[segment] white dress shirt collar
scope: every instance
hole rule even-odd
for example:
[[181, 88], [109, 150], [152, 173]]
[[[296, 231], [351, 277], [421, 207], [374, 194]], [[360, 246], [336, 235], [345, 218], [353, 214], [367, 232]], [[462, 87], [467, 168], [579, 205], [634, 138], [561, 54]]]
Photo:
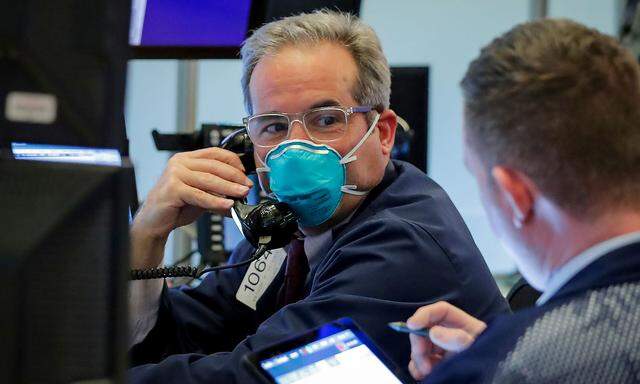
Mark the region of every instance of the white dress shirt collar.
[[355, 209], [349, 216], [339, 223], [331, 228], [321, 233], [312, 235], [305, 234], [304, 241], [304, 248], [309, 264], [311, 269], [329, 249], [333, 242], [333, 234], [334, 230], [339, 229], [348, 224], [354, 215], [356, 211]]
[[536, 302], [538, 306], [546, 303], [552, 297], [570, 280], [581, 271], [596, 260], [614, 250], [625, 246], [632, 243], [640, 241], [640, 231], [629, 233], [609, 239], [592, 246], [573, 258], [565, 264], [552, 273], [544, 293], [540, 296]]

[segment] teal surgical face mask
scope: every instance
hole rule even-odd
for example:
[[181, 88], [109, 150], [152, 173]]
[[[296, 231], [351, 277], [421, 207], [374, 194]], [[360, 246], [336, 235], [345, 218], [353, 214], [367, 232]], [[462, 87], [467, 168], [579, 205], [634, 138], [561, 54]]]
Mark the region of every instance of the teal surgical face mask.
[[299, 217], [299, 224], [303, 227], [315, 227], [325, 222], [333, 216], [341, 201], [343, 193], [355, 195], [365, 195], [369, 191], [360, 191], [356, 185], [346, 185], [346, 164], [357, 160], [355, 153], [370, 136], [378, 121], [380, 115], [376, 115], [375, 119], [361, 140], [343, 157], [336, 150], [325, 144], [318, 144], [305, 140], [290, 140], [284, 141], [269, 151], [262, 162], [264, 166], [257, 168], [257, 172], [266, 174], [268, 178], [267, 192], [271, 192], [277, 200], [289, 204]]

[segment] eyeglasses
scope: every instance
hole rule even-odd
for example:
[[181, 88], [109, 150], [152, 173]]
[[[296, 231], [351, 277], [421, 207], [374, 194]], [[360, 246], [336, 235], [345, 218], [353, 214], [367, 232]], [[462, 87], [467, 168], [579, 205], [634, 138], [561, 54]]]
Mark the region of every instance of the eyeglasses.
[[374, 109], [370, 106], [362, 106], [348, 107], [332, 106], [311, 109], [305, 112], [295, 113], [271, 113], [259, 114], [244, 118], [243, 122], [254, 145], [261, 147], [274, 147], [289, 137], [291, 126], [296, 120], [301, 123], [306, 133], [313, 141], [322, 142], [330, 142], [342, 138], [347, 129], [349, 116], [355, 113], [365, 113]]

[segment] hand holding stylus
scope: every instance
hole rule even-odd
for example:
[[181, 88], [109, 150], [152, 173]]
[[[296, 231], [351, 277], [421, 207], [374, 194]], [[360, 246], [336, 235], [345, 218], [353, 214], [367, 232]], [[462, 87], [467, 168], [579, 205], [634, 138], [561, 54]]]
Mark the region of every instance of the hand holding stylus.
[[418, 309], [414, 315], [407, 320], [407, 327], [411, 330], [429, 329], [427, 337], [414, 334], [409, 335], [411, 343], [411, 360], [409, 364], [409, 371], [416, 380], [421, 380], [432, 371], [435, 366], [444, 358], [450, 354], [459, 352], [467, 348], [486, 327], [485, 323], [475, 318], [458, 308], [446, 302], [438, 302]]

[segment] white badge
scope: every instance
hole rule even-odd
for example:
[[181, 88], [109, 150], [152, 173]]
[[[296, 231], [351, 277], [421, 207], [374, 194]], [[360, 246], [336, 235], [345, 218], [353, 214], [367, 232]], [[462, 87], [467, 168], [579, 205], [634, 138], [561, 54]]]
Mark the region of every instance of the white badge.
[[256, 304], [277, 275], [285, 259], [287, 254], [284, 249], [280, 248], [274, 250], [268, 251], [258, 259], [251, 263], [236, 294], [236, 299], [256, 311]]

